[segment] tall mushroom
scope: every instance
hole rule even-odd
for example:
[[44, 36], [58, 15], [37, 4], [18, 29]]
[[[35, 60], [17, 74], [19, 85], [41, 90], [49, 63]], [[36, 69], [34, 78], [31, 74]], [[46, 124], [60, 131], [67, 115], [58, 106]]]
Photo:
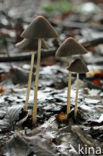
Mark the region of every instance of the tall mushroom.
[[[85, 54], [87, 53], [87, 50], [77, 42], [74, 38], [70, 37], [68, 38], [61, 44], [56, 53], [56, 56], [61, 57], [67, 57], [69, 62], [69, 65], [71, 65], [72, 61], [72, 55]], [[70, 112], [70, 103], [71, 89], [71, 71], [69, 71], [68, 75], [69, 77], [68, 82], [68, 86], [67, 101], [67, 116]]]
[[[27, 92], [26, 99], [24, 107], [24, 110], [27, 111], [28, 105], [28, 103], [30, 91], [32, 78], [33, 67], [34, 63], [35, 52], [33, 51], [37, 50], [38, 46], [38, 40], [36, 39], [31, 40], [33, 39], [23, 39], [22, 41], [17, 43], [16, 46], [18, 48], [21, 50], [26, 51], [32, 51], [31, 62], [29, 75], [28, 84]], [[48, 47], [44, 40], [42, 40], [42, 48], [47, 49]]]
[[79, 59], [77, 59], [70, 65], [71, 66], [67, 69], [72, 72], [76, 72], [77, 73], [77, 77], [76, 81], [77, 81], [76, 87], [76, 91], [75, 104], [74, 116], [76, 120], [77, 112], [77, 105], [78, 97], [79, 83], [79, 75], [80, 73], [84, 73], [88, 72], [88, 69], [85, 63]]
[[21, 37], [25, 38], [34, 39], [38, 39], [38, 53], [37, 62], [36, 75], [34, 89], [34, 98], [33, 113], [33, 124], [35, 124], [37, 119], [36, 117], [37, 115], [37, 96], [38, 86], [39, 72], [40, 66], [41, 50], [41, 39], [44, 38], [57, 38], [58, 36], [57, 32], [55, 30], [52, 26], [48, 21], [47, 19], [42, 16], [37, 16], [39, 17], [36, 17], [23, 33], [22, 32]]

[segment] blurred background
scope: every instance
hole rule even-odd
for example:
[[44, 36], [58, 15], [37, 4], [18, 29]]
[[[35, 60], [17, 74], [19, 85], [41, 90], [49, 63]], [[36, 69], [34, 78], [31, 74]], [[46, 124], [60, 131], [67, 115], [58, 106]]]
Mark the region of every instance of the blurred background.
[[[30, 1], [26, 0], [0, 0], [0, 10], [10, 11], [7, 13], [12, 16], [25, 16], [23, 15], [27, 16], [31, 16], [35, 14], [34, 13], [38, 14], [45, 13], [45, 11], [49, 13], [49, 14], [55, 12], [56, 12], [56, 13], [60, 11], [62, 12], [66, 12], [71, 10], [74, 11], [79, 8], [77, 7], [79, 6], [83, 3], [87, 3], [90, 2], [92, 3], [87, 6], [85, 6], [87, 10], [89, 9], [93, 9], [93, 4], [99, 4], [99, 5], [101, 8], [103, 4], [103, 0], [75, 0], [77, 1], [73, 0], [28, 0]], [[80, 7], [79, 9], [81, 9]], [[85, 10], [84, 11], [85, 13]]]

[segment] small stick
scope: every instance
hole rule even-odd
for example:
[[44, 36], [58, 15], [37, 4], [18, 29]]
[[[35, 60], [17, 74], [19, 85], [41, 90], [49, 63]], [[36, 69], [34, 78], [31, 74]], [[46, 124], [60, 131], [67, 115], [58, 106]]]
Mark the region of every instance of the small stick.
[[[3, 55], [1, 56], [0, 54], [0, 62], [16, 62], [25, 61], [29, 61], [31, 58], [31, 52], [27, 52], [29, 53], [25, 53], [13, 55], [8, 57], [8, 56]], [[43, 58], [51, 56], [55, 56], [56, 49], [53, 49], [49, 50], [42, 50], [41, 53], [41, 58]], [[35, 55], [35, 62], [37, 57], [37, 52]]]
[[79, 84], [79, 73], [77, 73], [77, 77], [76, 84], [77, 82], [76, 87], [76, 92], [75, 103], [74, 116], [76, 120], [78, 108], [77, 106], [78, 100], [78, 96]]
[[41, 39], [38, 39], [38, 53], [37, 62], [36, 75], [34, 89], [34, 99], [33, 112], [32, 121], [33, 119], [32, 123], [33, 121], [33, 124], [35, 124], [37, 120], [37, 98], [38, 84], [39, 75], [40, 65], [41, 51]]
[[31, 61], [30, 71], [29, 74], [28, 85], [26, 99], [24, 107], [24, 109], [26, 112], [28, 107], [28, 103], [30, 92], [31, 84], [32, 78], [33, 68], [34, 62], [35, 52], [32, 52]]
[[[67, 116], [70, 112], [70, 104], [71, 90], [71, 71], [69, 71], [68, 76], [68, 86], [67, 99]], [[71, 65], [72, 61], [72, 56], [70, 56], [69, 59], [69, 65]]]

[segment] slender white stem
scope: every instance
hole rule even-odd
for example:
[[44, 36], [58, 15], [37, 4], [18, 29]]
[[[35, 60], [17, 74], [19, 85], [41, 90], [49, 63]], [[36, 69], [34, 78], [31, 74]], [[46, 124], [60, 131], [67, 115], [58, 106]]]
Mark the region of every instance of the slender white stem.
[[79, 84], [79, 73], [77, 73], [77, 77], [76, 84], [77, 82], [76, 87], [76, 92], [75, 103], [74, 116], [76, 120], [78, 108], [77, 106], [78, 100], [78, 96]]
[[37, 61], [36, 74], [35, 82], [34, 87], [34, 99], [33, 112], [32, 118], [33, 122], [33, 124], [35, 124], [37, 120], [37, 97], [38, 85], [39, 75], [40, 65], [41, 51], [41, 39], [38, 39], [38, 54]]
[[32, 52], [31, 61], [30, 71], [29, 74], [28, 85], [26, 97], [25, 105], [24, 106], [24, 110], [27, 111], [28, 107], [28, 103], [30, 92], [31, 85], [32, 77], [33, 70], [34, 60], [35, 54], [36, 53]]
[[[68, 77], [68, 85], [67, 98], [67, 116], [70, 112], [70, 105], [71, 101], [70, 103], [71, 91], [71, 72], [69, 70]], [[69, 65], [71, 65], [72, 61], [72, 56], [70, 56], [69, 59]]]

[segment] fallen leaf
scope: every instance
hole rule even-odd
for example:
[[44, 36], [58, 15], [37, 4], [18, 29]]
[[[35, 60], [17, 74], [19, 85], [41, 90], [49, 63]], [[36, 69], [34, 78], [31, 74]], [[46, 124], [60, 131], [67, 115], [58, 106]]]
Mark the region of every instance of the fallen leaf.
[[0, 88], [0, 94], [3, 94], [4, 91], [4, 87], [2, 85]]
[[63, 122], [63, 121], [67, 120], [67, 114], [66, 114], [62, 112], [58, 115], [58, 117], [59, 121]]
[[0, 78], [0, 81], [4, 81], [6, 78], [5, 74], [2, 74]]
[[101, 85], [100, 79], [96, 79], [92, 81], [93, 83], [99, 86]]

